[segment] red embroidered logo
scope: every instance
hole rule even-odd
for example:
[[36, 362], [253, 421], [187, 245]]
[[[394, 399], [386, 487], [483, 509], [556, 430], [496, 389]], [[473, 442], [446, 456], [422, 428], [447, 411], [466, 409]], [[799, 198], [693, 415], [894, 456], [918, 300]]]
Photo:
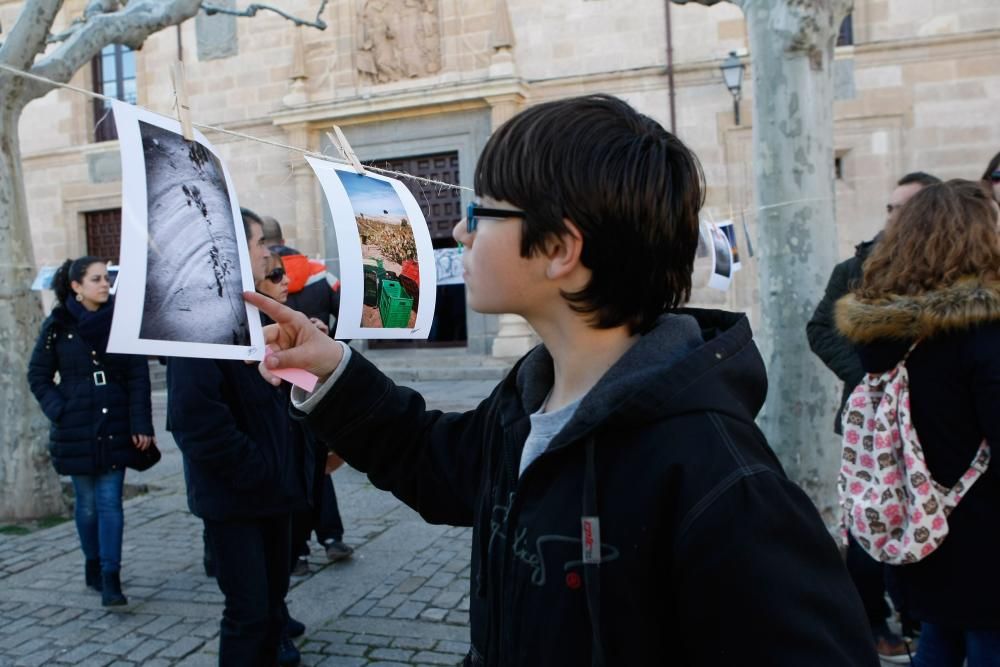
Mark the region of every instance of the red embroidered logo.
[[580, 575], [575, 572], [570, 572], [566, 574], [565, 581], [568, 588], [572, 590], [576, 590], [580, 588], [582, 584]]

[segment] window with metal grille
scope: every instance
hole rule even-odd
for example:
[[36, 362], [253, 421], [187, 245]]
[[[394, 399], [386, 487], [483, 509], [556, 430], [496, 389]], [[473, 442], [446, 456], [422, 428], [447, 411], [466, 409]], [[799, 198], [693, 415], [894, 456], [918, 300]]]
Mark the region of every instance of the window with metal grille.
[[[92, 61], [93, 88], [96, 92], [133, 104], [137, 102], [135, 54], [128, 46], [113, 44], [105, 47]], [[118, 139], [111, 110], [111, 102], [100, 99], [94, 99], [95, 142]]]
[[[399, 180], [409, 188], [421, 208], [427, 221], [434, 248], [452, 247], [456, 245], [451, 235], [454, 225], [462, 218], [461, 195], [460, 189], [436, 187], [410, 179], [403, 178]], [[444, 153], [377, 161], [370, 163], [375, 166], [450, 184], [459, 184], [459, 163], [457, 151]]]
[[121, 208], [85, 212], [85, 221], [87, 244], [87, 254], [117, 264], [119, 263], [121, 228]]

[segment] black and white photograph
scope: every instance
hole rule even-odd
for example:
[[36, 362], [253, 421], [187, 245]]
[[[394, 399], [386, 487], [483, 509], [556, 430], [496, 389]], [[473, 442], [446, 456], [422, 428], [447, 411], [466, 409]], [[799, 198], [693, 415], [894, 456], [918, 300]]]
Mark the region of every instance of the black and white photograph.
[[123, 104], [115, 104], [114, 109], [121, 144], [123, 173], [122, 255], [119, 286], [109, 350], [154, 355], [241, 359], [259, 359], [263, 354], [259, 315], [242, 300], [243, 290], [253, 291], [253, 280], [239, 206], [225, 166], [207, 140], [197, 132], [194, 141], [184, 140], [177, 121]]
[[424, 215], [410, 191], [397, 180], [368, 172], [359, 175], [351, 166], [307, 157], [320, 182], [330, 208], [336, 235], [341, 271], [341, 302], [335, 337], [340, 338], [365, 339], [426, 339], [430, 333], [436, 301], [437, 275], [434, 251]]
[[728, 236], [714, 223], [709, 223], [708, 227], [712, 244], [712, 268], [709, 280], [708, 287], [723, 291], [728, 290], [731, 283], [733, 271], [733, 255]]

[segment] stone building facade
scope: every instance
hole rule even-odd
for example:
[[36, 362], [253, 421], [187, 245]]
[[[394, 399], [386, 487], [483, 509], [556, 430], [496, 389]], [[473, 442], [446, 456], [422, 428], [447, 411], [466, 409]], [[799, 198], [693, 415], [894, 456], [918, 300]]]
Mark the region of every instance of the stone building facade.
[[[334, 155], [325, 133], [340, 124], [362, 160], [469, 186], [476, 157], [493, 129], [527, 104], [590, 92], [617, 94], [676, 132], [702, 158], [708, 185], [706, 217], [732, 218], [756, 235], [751, 186], [752, 83], [744, 77], [740, 125], [735, 124], [732, 99], [722, 80], [719, 64], [733, 50], [752, 68], [742, 13], [730, 4], [670, 6], [669, 41], [666, 0], [545, 0], [331, 0], [324, 13], [328, 30], [303, 29], [266, 12], [252, 19], [204, 15], [153, 36], [133, 58], [135, 81], [127, 86], [141, 106], [169, 115], [172, 109], [169, 65], [181, 55], [186, 65], [191, 108], [195, 122]], [[944, 177], [977, 178], [1000, 145], [1000, 4], [993, 0], [856, 0], [848, 37], [837, 50], [835, 120], [838, 244], [843, 257], [883, 225], [885, 198], [898, 176], [922, 169]], [[100, 110], [85, 96], [61, 89], [30, 105], [22, 119], [21, 140], [37, 264], [54, 265], [66, 256], [81, 255], [104, 234], [113, 236], [114, 212], [120, 205], [120, 171], [116, 141], [94, 141]], [[206, 130], [228, 164], [241, 204], [282, 220], [289, 243], [314, 256], [336, 257], [318, 184], [299, 153]], [[531, 332], [517, 318], [467, 313], [467, 349], [475, 353], [517, 354], [531, 341]], [[756, 312], [757, 290], [752, 259], [727, 293], [697, 290], [696, 301]], [[470, 192], [413, 187], [440, 225], [459, 216]], [[287, 0], [281, 7], [305, 18], [315, 13], [318, 0]], [[12, 25], [21, 3], [0, 0], [0, 25]], [[99, 70], [83, 68], [72, 82], [93, 89]], [[64, 24], [82, 11], [83, 0], [72, 0], [60, 17]]]

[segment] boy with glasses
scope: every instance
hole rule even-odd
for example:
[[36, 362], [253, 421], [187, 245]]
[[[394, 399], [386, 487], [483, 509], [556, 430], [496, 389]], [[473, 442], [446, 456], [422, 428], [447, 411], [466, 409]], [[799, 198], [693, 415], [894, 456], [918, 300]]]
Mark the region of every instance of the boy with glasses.
[[679, 308], [689, 296], [703, 186], [698, 160], [676, 137], [617, 98], [590, 96], [535, 105], [509, 121], [490, 138], [476, 168], [475, 188], [481, 197], [453, 233], [466, 247], [463, 258], [469, 303], [478, 312], [521, 314], [544, 342], [525, 356], [477, 409], [461, 415], [427, 411], [419, 394], [393, 384], [359, 354], [311, 331], [305, 317], [250, 294], [245, 297], [277, 320], [265, 337], [276, 352], [260, 370], [271, 382], [273, 368], [304, 367], [323, 379], [315, 392], [294, 397], [308, 424], [376, 485], [391, 491], [432, 523], [473, 526], [470, 665], [740, 664], [877, 666], [861, 607], [829, 534], [806, 495], [787, 479], [753, 420], [767, 392], [764, 370], [745, 315]]

